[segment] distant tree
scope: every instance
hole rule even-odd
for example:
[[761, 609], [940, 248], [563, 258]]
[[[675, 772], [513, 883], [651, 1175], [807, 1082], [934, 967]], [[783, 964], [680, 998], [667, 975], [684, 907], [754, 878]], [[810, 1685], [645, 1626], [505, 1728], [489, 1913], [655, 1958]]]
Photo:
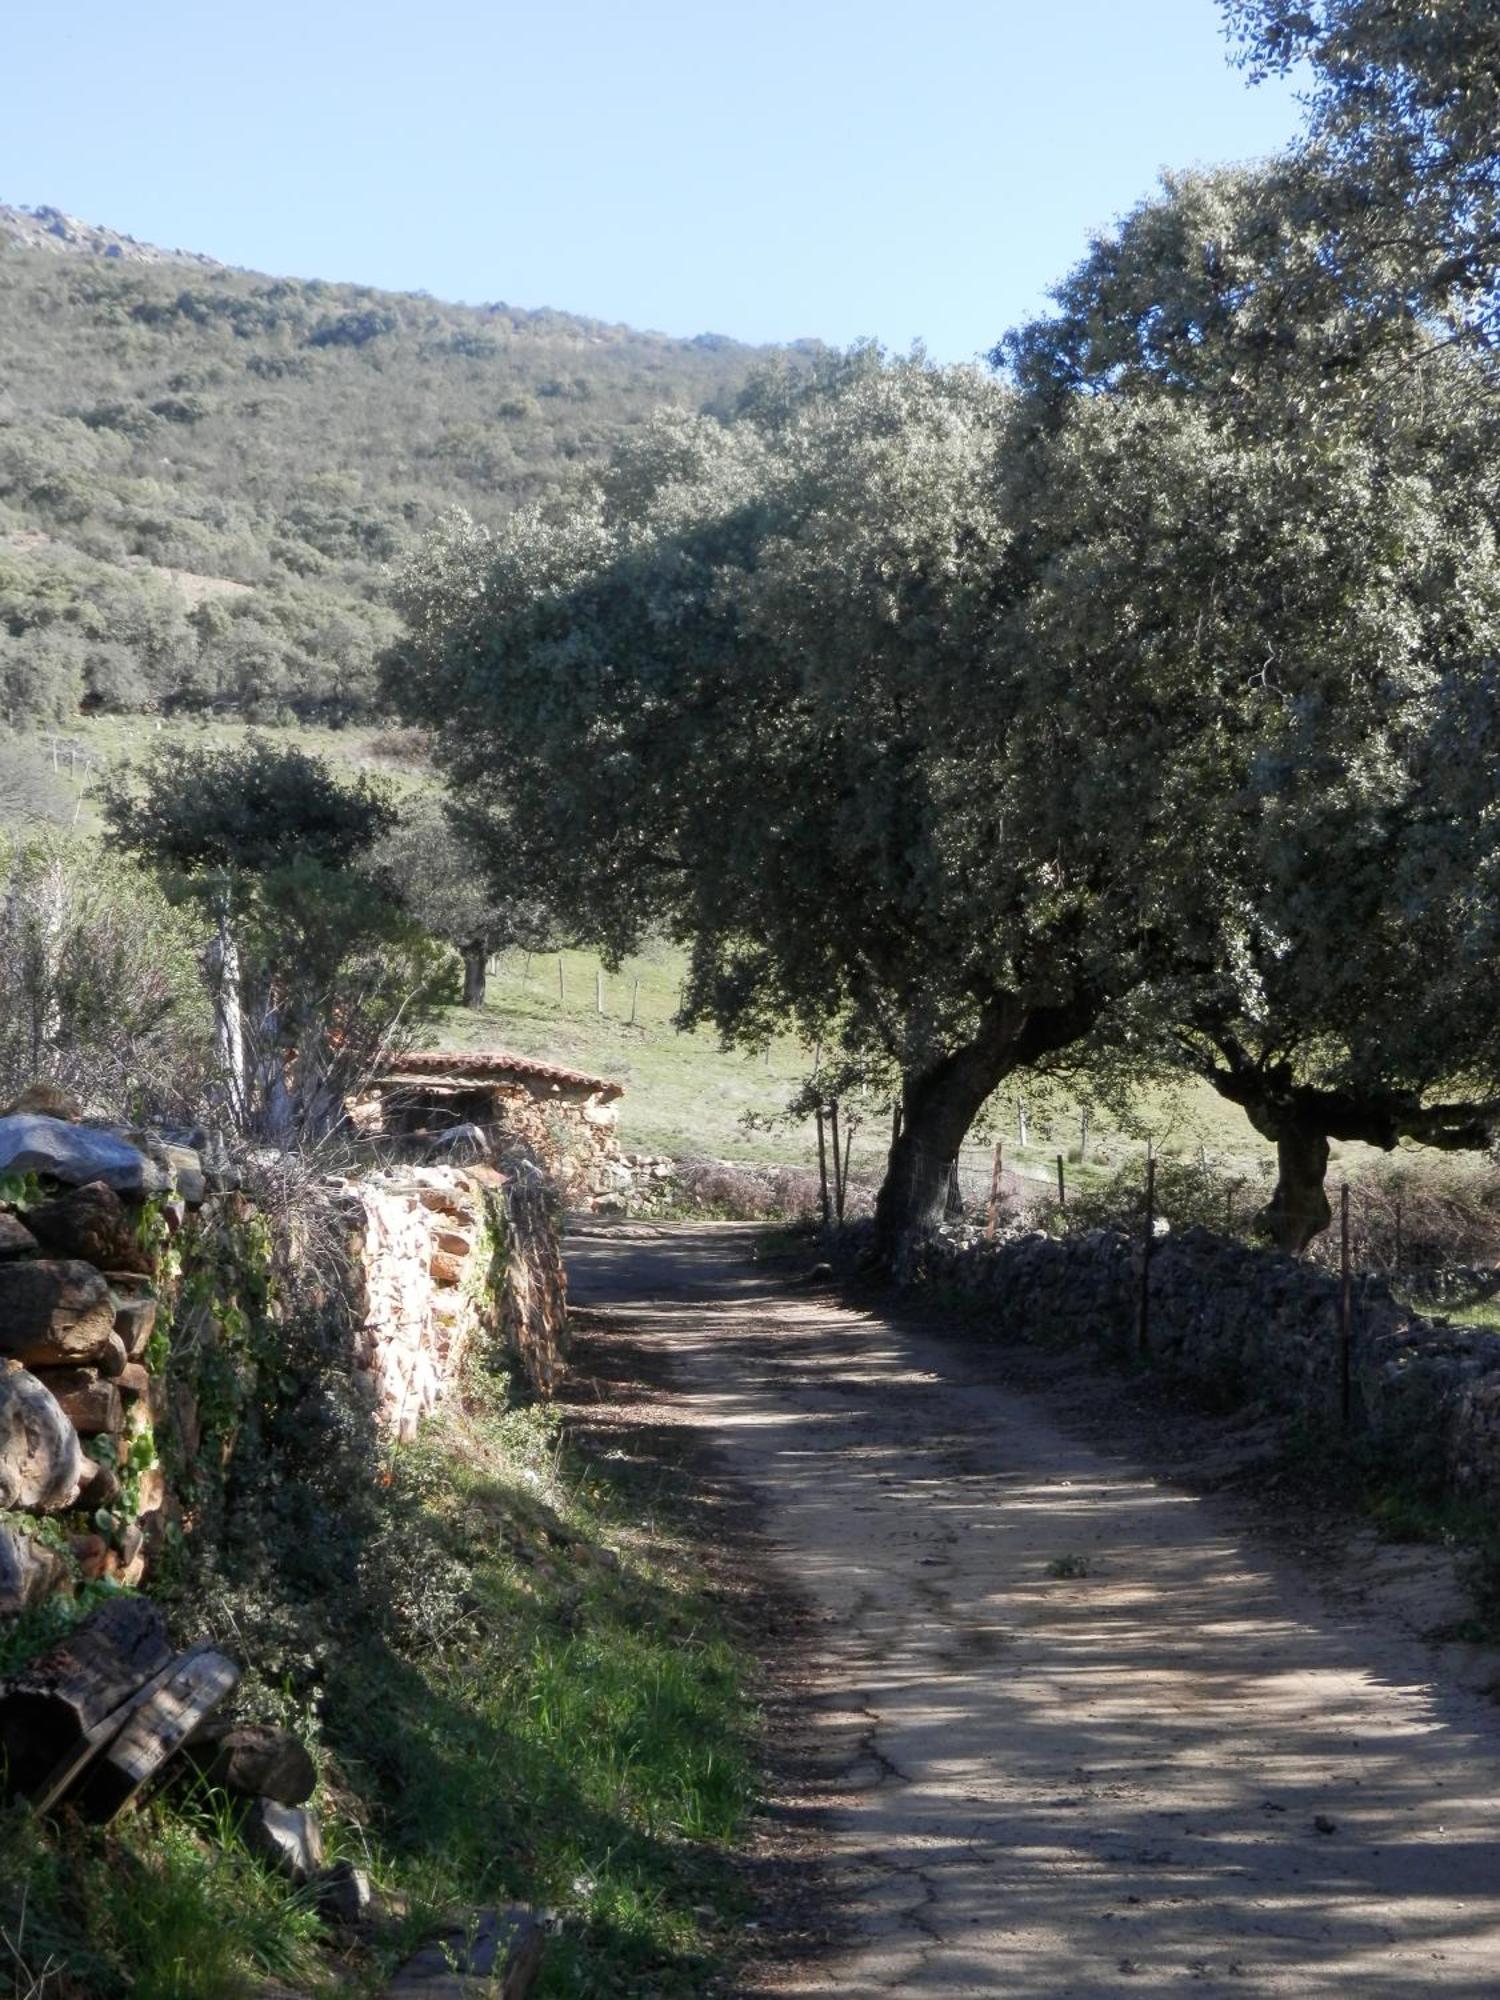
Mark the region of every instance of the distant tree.
[[252, 738], [240, 749], [165, 743], [106, 795], [105, 813], [119, 846], [155, 867], [169, 884], [202, 908], [214, 927], [206, 965], [215, 1002], [219, 1058], [234, 1115], [248, 1128], [280, 1143], [324, 1135], [341, 1121], [346, 1100], [393, 1040], [409, 1032], [438, 992], [441, 966], [415, 925], [357, 866], [396, 822], [395, 806], [369, 779], [343, 777], [308, 752]]
[[530, 950], [544, 949], [551, 940], [551, 921], [541, 904], [502, 894], [492, 882], [484, 849], [467, 837], [439, 801], [423, 798], [403, 809], [398, 824], [371, 849], [367, 865], [372, 876], [429, 935], [456, 949], [463, 963], [463, 1006], [478, 1010], [485, 1005], [489, 960], [501, 951], [518, 946]]
[[97, 842], [55, 833], [0, 840], [0, 1092], [8, 1099], [38, 1080], [53, 1083], [86, 1104], [117, 1116], [191, 1115], [212, 1070], [212, 1023], [196, 964], [195, 926], [170, 905], [148, 873], [99, 852]]

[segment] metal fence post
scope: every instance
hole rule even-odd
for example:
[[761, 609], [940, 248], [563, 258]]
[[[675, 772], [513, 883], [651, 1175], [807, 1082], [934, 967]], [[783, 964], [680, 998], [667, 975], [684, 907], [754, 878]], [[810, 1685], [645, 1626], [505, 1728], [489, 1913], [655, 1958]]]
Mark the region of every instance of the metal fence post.
[[1156, 1164], [1154, 1155], [1148, 1155], [1146, 1167], [1144, 1232], [1142, 1244], [1141, 1269], [1137, 1321], [1137, 1349], [1140, 1357], [1149, 1357], [1150, 1307], [1149, 1277], [1154, 1244], [1155, 1197], [1155, 1176]]

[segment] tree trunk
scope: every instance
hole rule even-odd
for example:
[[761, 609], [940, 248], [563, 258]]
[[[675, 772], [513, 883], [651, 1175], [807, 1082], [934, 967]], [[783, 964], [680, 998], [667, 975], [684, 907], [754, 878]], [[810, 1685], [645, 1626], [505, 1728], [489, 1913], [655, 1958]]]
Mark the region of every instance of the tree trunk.
[[238, 1123], [243, 1122], [245, 1110], [246, 1069], [239, 952], [226, 907], [221, 907], [217, 921], [216, 935], [209, 952], [209, 971], [214, 1013], [215, 1051], [231, 1117]]
[[460, 947], [463, 964], [463, 1006], [474, 1011], [483, 1008], [486, 999], [488, 950], [484, 940], [469, 940]]
[[1301, 1255], [1311, 1241], [1329, 1225], [1333, 1216], [1324, 1186], [1330, 1154], [1327, 1135], [1301, 1124], [1287, 1122], [1277, 1131], [1278, 1180], [1271, 1199], [1257, 1219], [1259, 1228], [1278, 1248], [1292, 1255]]

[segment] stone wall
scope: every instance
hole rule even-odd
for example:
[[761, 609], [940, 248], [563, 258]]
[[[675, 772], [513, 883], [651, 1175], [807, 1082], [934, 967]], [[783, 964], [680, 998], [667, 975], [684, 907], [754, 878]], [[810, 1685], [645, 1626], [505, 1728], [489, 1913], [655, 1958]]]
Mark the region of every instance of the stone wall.
[[[1222, 1399], [1265, 1406], [1316, 1425], [1339, 1423], [1341, 1402], [1338, 1278], [1315, 1267], [1191, 1229], [1155, 1241], [1150, 1276], [1150, 1361]], [[1413, 1474], [1473, 1497], [1500, 1502], [1500, 1333], [1423, 1316], [1399, 1302], [1382, 1279], [1361, 1279], [1355, 1285], [1351, 1366], [1353, 1422], [1363, 1435], [1395, 1453]], [[1140, 1282], [1140, 1245], [1113, 1231], [1094, 1231], [1070, 1239], [1029, 1232], [992, 1245], [930, 1239], [914, 1248], [902, 1276], [908, 1284], [942, 1285], [992, 1321], [997, 1331], [1043, 1342], [1095, 1342], [1125, 1354], [1135, 1350]]]
[[[309, 1252], [302, 1241], [275, 1241], [271, 1221], [239, 1187], [236, 1171], [209, 1148], [145, 1133], [29, 1113], [0, 1116], [0, 1615], [14, 1614], [60, 1587], [105, 1579], [137, 1586], [175, 1528], [192, 1531], [206, 1453], [226, 1463], [253, 1403], [278, 1376], [283, 1334], [276, 1273]], [[534, 1388], [548, 1394], [561, 1367], [566, 1309], [556, 1196], [535, 1162], [518, 1155], [493, 1166], [393, 1168], [304, 1188], [302, 1208], [332, 1219], [338, 1273], [324, 1286], [322, 1310], [363, 1401], [391, 1436], [406, 1440], [452, 1387], [470, 1345], [481, 1335], [506, 1348]], [[282, 1209], [293, 1237], [300, 1226], [296, 1204]]]

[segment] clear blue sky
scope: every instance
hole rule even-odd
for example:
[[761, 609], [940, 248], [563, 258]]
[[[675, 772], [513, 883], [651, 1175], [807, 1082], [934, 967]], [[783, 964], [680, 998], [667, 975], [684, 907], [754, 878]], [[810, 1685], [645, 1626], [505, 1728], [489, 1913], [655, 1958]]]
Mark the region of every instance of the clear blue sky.
[[1294, 131], [1297, 110], [1285, 86], [1250, 88], [1228, 62], [1215, 0], [663, 0], [436, 0], [262, 0], [63, 0], [9, 9], [4, 39], [0, 201], [53, 205], [144, 238], [275, 273], [355, 280], [457, 299], [559, 307], [683, 335], [711, 329], [753, 340], [874, 336], [900, 348], [919, 335], [945, 360], [967, 357], [1032, 310], [1100, 228], [1150, 190], [1161, 168], [1243, 159], [1273, 150]]

